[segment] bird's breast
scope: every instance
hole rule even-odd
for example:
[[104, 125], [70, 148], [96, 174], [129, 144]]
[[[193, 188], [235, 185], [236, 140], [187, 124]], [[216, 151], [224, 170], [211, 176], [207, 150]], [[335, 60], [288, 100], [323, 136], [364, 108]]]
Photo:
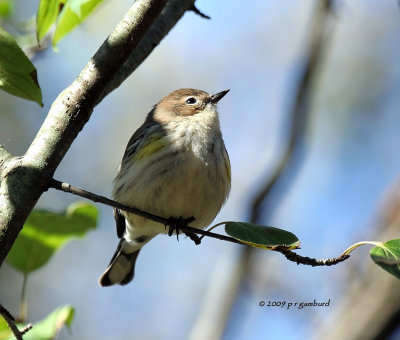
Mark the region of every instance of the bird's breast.
[[210, 224], [227, 198], [230, 188], [230, 172], [229, 161], [220, 132], [207, 127], [190, 124], [185, 126], [181, 125], [175, 128], [163, 139], [164, 147], [159, 149], [155, 154], [137, 161], [126, 163], [115, 180], [114, 195], [115, 199], [121, 202], [166, 218], [173, 217], [182, 217], [187, 218], [193, 216], [197, 219], [190, 225], [199, 228], [203, 228]]

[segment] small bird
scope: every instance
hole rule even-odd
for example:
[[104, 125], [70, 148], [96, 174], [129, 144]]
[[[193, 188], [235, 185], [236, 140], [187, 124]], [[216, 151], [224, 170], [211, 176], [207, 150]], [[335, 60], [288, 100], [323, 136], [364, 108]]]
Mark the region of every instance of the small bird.
[[[178, 218], [185, 220], [194, 217], [193, 221], [188, 224], [192, 227], [203, 229], [209, 225], [214, 219], [229, 195], [231, 184], [231, 173], [229, 157], [223, 141], [216, 105], [230, 90], [223, 91], [213, 95], [197, 89], [179, 89], [166, 96], [153, 107], [142, 126], [135, 132], [129, 141], [115, 180], [112, 195], [116, 201], [165, 218]], [[118, 237], [121, 239], [108, 267], [99, 279], [100, 286], [108, 286], [116, 284], [125, 285], [133, 279], [136, 259], [142, 247], [158, 234], [169, 232], [163, 224], [118, 209], [114, 209]]]

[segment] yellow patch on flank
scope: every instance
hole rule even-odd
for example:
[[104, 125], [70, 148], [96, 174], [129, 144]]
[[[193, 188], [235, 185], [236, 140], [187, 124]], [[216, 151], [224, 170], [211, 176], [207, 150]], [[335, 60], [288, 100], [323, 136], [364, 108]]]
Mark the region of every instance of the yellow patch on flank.
[[135, 154], [133, 155], [132, 160], [139, 160], [150, 156], [154, 154], [165, 146], [165, 145], [160, 135], [156, 136], [154, 136], [150, 137], [144, 145], [139, 147], [139, 148]]

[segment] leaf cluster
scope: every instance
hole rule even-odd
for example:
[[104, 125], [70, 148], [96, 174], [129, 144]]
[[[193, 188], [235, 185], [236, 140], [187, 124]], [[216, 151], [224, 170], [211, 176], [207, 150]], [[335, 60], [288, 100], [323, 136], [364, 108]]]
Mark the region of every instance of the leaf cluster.
[[[0, 26], [0, 88], [5, 91], [11, 94], [37, 103], [43, 107], [42, 94], [37, 75], [36, 69], [15, 39], [4, 29]], [[36, 34], [38, 47], [50, 30], [54, 26], [54, 31], [52, 35], [52, 46], [55, 48], [62, 39], [88, 17], [99, 4], [103, 0], [40, 0], [39, 6], [36, 15]], [[10, 0], [0, 0], [0, 18], [10, 16], [12, 11], [12, 4]]]
[[[66, 243], [78, 238], [84, 237], [89, 231], [97, 227], [98, 211], [96, 207], [90, 204], [83, 202], [77, 202], [72, 204], [64, 211], [59, 213], [42, 210], [34, 210], [29, 217], [7, 257], [7, 262], [24, 276], [24, 282], [26, 282], [27, 276], [34, 271], [39, 269], [47, 263], [57, 251], [61, 249]], [[56, 309], [41, 321], [36, 322], [31, 330], [24, 334], [24, 339], [41, 340], [47, 340], [54, 339], [64, 325], [70, 328], [74, 315], [74, 307], [66, 305]], [[14, 339], [14, 335], [9, 328], [5, 319], [0, 317], [0, 340], [5, 340]], [[23, 287], [21, 306], [26, 304], [25, 297], [25, 290]], [[15, 325], [20, 328], [25, 327], [25, 319]], [[24, 319], [20, 310], [20, 318]]]

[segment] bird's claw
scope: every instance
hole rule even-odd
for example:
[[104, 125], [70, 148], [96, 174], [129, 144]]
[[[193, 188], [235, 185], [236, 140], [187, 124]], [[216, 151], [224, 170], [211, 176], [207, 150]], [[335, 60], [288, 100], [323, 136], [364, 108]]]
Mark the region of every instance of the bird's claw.
[[186, 218], [186, 219], [182, 217], [170, 217], [165, 225], [165, 229], [168, 225], [168, 236], [172, 236], [172, 235], [175, 230], [177, 237], [178, 242], [179, 240], [179, 236], [178, 238], [180, 228], [185, 226], [189, 224], [191, 222], [195, 220], [195, 218], [193, 217]]

